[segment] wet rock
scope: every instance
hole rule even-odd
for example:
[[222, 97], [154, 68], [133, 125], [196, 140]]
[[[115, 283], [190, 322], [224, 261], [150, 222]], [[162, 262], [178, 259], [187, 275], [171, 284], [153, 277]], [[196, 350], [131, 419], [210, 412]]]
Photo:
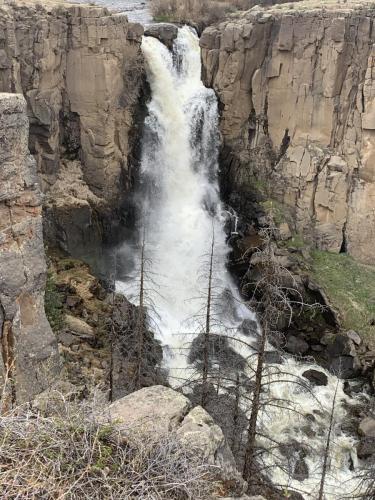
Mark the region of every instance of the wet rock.
[[296, 441], [293, 441], [289, 443], [284, 443], [279, 446], [280, 453], [288, 459], [289, 466], [291, 470], [291, 474], [293, 478], [299, 481], [303, 481], [309, 477], [309, 473], [307, 465], [305, 461], [307, 454], [306, 449]]
[[169, 48], [171, 50], [173, 47], [173, 41], [177, 38], [178, 32], [178, 28], [176, 25], [167, 23], [157, 23], [159, 24], [150, 25], [146, 27], [145, 34], [146, 36], [150, 36], [156, 38]]
[[283, 358], [280, 352], [276, 351], [266, 351], [264, 354], [264, 358], [266, 363], [275, 364], [283, 364]]
[[328, 354], [332, 357], [338, 357], [343, 355], [352, 356], [356, 356], [356, 352], [354, 347], [353, 342], [348, 335], [344, 334], [337, 334], [333, 336], [333, 341], [327, 343], [327, 350]]
[[302, 339], [297, 337], [293, 335], [292, 335], [288, 337], [285, 347], [285, 350], [290, 353], [296, 355], [302, 355], [306, 354], [309, 349], [309, 346], [307, 342]]
[[365, 438], [360, 441], [360, 442], [357, 448], [357, 454], [360, 459], [366, 459], [371, 457], [375, 455], [375, 438]]
[[353, 396], [353, 394], [357, 394], [363, 392], [368, 392], [370, 391], [370, 387], [368, 382], [367, 381], [362, 379], [357, 379], [359, 380], [345, 380], [343, 389], [346, 394], [350, 396]]
[[240, 328], [241, 333], [242, 333], [250, 337], [258, 335], [258, 326], [256, 320], [246, 319], [241, 323]]
[[348, 379], [355, 378], [359, 376], [361, 372], [361, 366], [357, 358], [350, 356], [340, 356], [333, 359], [330, 364], [330, 371], [338, 377], [344, 379]]
[[317, 386], [326, 386], [328, 383], [328, 377], [322, 372], [317, 370], [311, 369], [306, 371], [301, 375], [310, 381], [312, 385]]
[[360, 423], [358, 429], [358, 433], [362, 436], [371, 438], [375, 438], [375, 418], [371, 417], [365, 417]]

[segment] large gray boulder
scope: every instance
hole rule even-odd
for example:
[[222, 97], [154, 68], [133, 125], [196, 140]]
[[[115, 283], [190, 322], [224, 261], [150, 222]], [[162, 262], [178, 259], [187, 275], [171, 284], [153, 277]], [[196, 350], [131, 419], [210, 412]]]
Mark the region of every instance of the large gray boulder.
[[181, 445], [195, 455], [201, 456], [207, 464], [214, 466], [217, 470], [219, 478], [230, 488], [229, 494], [240, 496], [244, 493], [246, 485], [237, 469], [235, 461], [231, 451], [225, 440], [223, 433], [219, 426], [215, 424], [211, 416], [200, 405], [194, 408], [188, 398], [169, 388], [162, 386], [152, 386], [133, 393], [111, 404], [108, 409], [110, 419], [114, 422], [122, 435], [127, 439], [134, 433], [148, 435], [152, 434], [153, 438], [170, 433], [176, 436]]

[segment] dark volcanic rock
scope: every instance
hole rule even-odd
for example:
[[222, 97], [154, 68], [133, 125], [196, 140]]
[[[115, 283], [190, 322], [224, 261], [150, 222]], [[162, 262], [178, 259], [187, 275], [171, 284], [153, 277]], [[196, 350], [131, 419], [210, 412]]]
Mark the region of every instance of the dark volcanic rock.
[[357, 454], [360, 459], [366, 459], [374, 455], [375, 455], [375, 438], [365, 438], [360, 441], [360, 442], [357, 448]]
[[307, 342], [302, 339], [299, 338], [292, 335], [288, 337], [285, 347], [285, 350], [290, 353], [296, 355], [302, 355], [306, 353], [309, 349], [309, 346]]
[[149, 25], [145, 31], [145, 36], [150, 36], [156, 38], [165, 45], [171, 50], [173, 47], [173, 43], [176, 38], [178, 34], [178, 29], [175, 25], [167, 23], [157, 23], [159, 24]]
[[309, 380], [312, 384], [312, 385], [319, 386], [326, 386], [328, 382], [328, 378], [327, 377], [324, 373], [317, 370], [311, 369], [305, 371], [302, 375], [304, 377]]

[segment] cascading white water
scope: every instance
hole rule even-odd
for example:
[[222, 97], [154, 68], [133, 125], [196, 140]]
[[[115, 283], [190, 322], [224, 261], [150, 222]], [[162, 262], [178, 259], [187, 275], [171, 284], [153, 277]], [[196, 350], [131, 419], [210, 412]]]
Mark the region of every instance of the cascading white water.
[[[226, 269], [228, 249], [224, 229], [225, 218], [220, 201], [217, 182], [219, 137], [218, 132], [218, 111], [215, 93], [201, 83], [201, 65], [198, 39], [191, 29], [184, 27], [179, 30], [173, 54], [155, 38], [144, 37], [142, 47], [146, 62], [152, 98], [148, 106], [142, 154], [141, 178], [145, 188], [142, 194], [143, 225], [145, 229], [148, 256], [152, 262], [152, 272], [159, 289], [150, 291], [154, 309], [151, 313], [157, 336], [164, 347], [164, 361], [169, 373], [171, 384], [178, 386], [180, 379], [194, 377], [194, 368], [188, 364], [187, 351], [193, 337], [201, 331], [199, 313], [205, 308], [207, 281], [201, 279], [203, 262], [210, 249], [213, 233], [215, 240], [215, 278], [220, 284], [220, 290], [230, 290], [231, 304], [228, 308], [223, 301], [214, 313], [220, 318], [219, 333], [236, 331], [237, 337], [249, 341], [239, 327], [245, 319], [254, 321], [254, 315], [241, 301]], [[274, 483], [302, 491], [305, 498], [315, 498], [320, 479], [322, 454], [337, 379], [326, 371], [329, 381], [327, 386], [313, 388], [316, 399], [297, 385], [286, 381], [288, 377], [269, 386], [271, 397], [291, 400], [300, 413], [288, 412], [281, 408], [271, 407], [262, 415], [260, 424], [270, 436], [279, 441], [289, 443], [293, 439], [312, 450], [305, 459], [309, 470], [309, 477], [303, 481], [292, 479], [278, 467], [270, 470]], [[331, 473], [328, 477], [325, 490], [327, 498], [341, 498], [356, 486], [355, 471], [349, 471], [349, 457], [356, 467], [355, 440], [341, 432], [337, 425], [331, 451]], [[311, 366], [291, 359], [285, 359], [285, 370], [297, 376]], [[339, 383], [335, 420], [340, 421], [347, 415], [341, 401], [348, 400]], [[136, 296], [134, 279], [117, 284], [119, 290], [128, 296]], [[233, 349], [246, 358], [252, 350], [234, 342]], [[275, 452], [264, 460], [270, 464], [284, 458]]]

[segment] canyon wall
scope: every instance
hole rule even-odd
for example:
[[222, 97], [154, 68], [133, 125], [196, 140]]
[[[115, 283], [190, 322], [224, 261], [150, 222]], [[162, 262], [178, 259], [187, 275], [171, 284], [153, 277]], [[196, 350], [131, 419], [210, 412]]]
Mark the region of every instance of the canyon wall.
[[49, 242], [57, 243], [70, 254], [93, 261], [102, 247], [103, 240], [116, 231], [116, 223], [119, 219], [118, 211], [132, 180], [131, 164], [133, 147], [135, 143], [138, 99], [143, 79], [143, 63], [140, 47], [143, 26], [127, 22], [126, 16], [110, 13], [105, 9], [87, 5], [83, 6], [51, 1], [40, 3], [20, 0], [16, 3], [10, 2], [0, 7], [0, 91], [22, 93], [27, 100], [30, 125], [29, 151], [35, 156], [45, 198], [45, 232]]
[[20, 403], [27, 400], [51, 383], [58, 369], [57, 342], [44, 313], [44, 293], [46, 270], [43, 245], [41, 195], [37, 179], [35, 161], [28, 151], [28, 137], [29, 127], [26, 111], [26, 103], [22, 95], [0, 93], [0, 281], [0, 377], [2, 392], [4, 377], [8, 379], [7, 388], [8, 404]]
[[373, 24], [375, 5], [368, 1], [342, 3], [332, 0], [317, 3], [312, 0], [264, 8], [258, 7], [205, 30], [201, 38], [205, 83], [215, 89], [221, 105], [221, 130], [224, 142], [223, 158], [224, 172], [229, 194], [239, 193], [243, 200], [257, 190], [266, 199], [276, 200], [278, 211], [283, 213], [295, 232], [314, 243], [318, 248], [335, 252], [345, 251], [364, 263], [375, 263], [375, 102], [374, 65], [375, 57]]

